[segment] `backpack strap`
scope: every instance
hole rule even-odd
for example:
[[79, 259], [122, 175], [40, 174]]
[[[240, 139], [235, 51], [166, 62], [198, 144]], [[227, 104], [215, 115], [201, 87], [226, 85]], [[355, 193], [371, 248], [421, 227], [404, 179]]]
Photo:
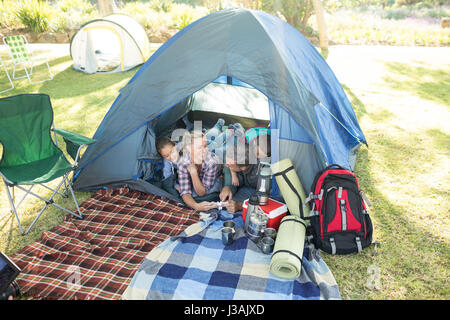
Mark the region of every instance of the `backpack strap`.
[[331, 247], [332, 251], [332, 255], [336, 254], [336, 246], [335, 241], [333, 237], [332, 236], [329, 240]]
[[356, 237], [355, 239], [357, 246], [358, 252], [359, 254], [362, 250], [362, 246], [361, 242], [360, 237]]

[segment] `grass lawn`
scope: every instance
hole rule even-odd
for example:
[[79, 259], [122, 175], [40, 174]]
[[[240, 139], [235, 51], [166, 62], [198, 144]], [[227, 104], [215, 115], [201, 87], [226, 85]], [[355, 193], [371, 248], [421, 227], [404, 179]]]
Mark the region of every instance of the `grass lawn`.
[[[450, 48], [363, 46], [332, 46], [329, 51], [328, 62], [341, 82], [353, 105], [369, 146], [359, 149], [356, 170], [362, 188], [372, 202], [371, 214], [375, 229], [374, 238], [382, 243], [374, 257], [371, 248], [358, 255], [336, 256], [321, 254], [334, 274], [344, 299], [449, 299], [450, 207], [449, 198], [450, 120]], [[74, 71], [69, 54], [60, 45], [59, 50], [46, 52], [55, 78], [51, 81], [31, 86], [25, 80], [15, 81], [16, 89], [5, 93], [1, 97], [21, 93], [37, 92], [50, 94], [54, 108], [56, 127], [74, 131], [91, 137], [121, 89], [135, 73], [137, 68], [124, 73], [88, 75]], [[51, 208], [43, 215], [30, 233], [21, 237], [14, 217], [9, 212], [9, 207], [3, 183], [0, 186], [0, 250], [10, 255], [40, 238], [41, 234], [62, 222], [65, 213]], [[30, 201], [22, 205], [22, 216], [25, 226], [29, 225], [38, 211], [38, 202]], [[369, 270], [378, 270], [380, 289], [370, 289], [374, 275]], [[59, 203], [74, 209], [74, 205], [69, 200], [57, 198]], [[88, 198], [90, 193], [76, 192], [80, 202]], [[0, 80], [0, 90], [8, 85], [3, 76]], [[0, 54], [4, 61], [8, 61], [5, 51], [0, 50]]]

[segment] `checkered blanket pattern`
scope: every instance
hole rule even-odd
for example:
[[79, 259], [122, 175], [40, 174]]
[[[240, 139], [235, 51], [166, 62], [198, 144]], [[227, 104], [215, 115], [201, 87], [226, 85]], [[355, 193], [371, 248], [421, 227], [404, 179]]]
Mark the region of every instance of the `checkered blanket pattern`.
[[179, 234], [189, 226], [199, 221], [199, 215], [193, 211], [157, 196], [136, 191], [124, 187], [119, 189], [102, 189], [80, 205], [81, 210], [85, 216], [84, 220], [78, 220], [69, 215], [65, 217], [64, 222], [51, 230], [43, 233], [40, 240], [25, 247], [10, 258], [23, 270], [16, 280], [24, 296], [43, 299], [119, 299], [146, 255], [156, 246], [169, 237]]
[[235, 241], [231, 245], [223, 246], [221, 239], [221, 230], [223, 221], [212, 215], [209, 219], [209, 226], [206, 220], [190, 227], [183, 233], [175, 237], [166, 240], [148, 254], [123, 295], [123, 299], [186, 299], [223, 300], [240, 299], [263, 300], [340, 299], [340, 293], [336, 282], [329, 268], [321, 258], [319, 252], [311, 247], [305, 246], [301, 275], [295, 280], [287, 280], [279, 278], [270, 273], [269, 268], [271, 255], [263, 254], [257, 246], [244, 235], [242, 218], [239, 214], [233, 218], [237, 228]]

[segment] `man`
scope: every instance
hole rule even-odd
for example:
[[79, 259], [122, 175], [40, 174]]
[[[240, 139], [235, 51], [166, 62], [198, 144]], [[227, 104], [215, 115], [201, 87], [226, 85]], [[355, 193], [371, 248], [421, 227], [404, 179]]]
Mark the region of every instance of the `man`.
[[[219, 195], [220, 201], [227, 201], [228, 203], [225, 207], [230, 214], [242, 210], [242, 204], [244, 200], [249, 198], [256, 190], [258, 179], [258, 175], [259, 163], [256, 159], [252, 159], [248, 144], [241, 145], [237, 144], [232, 145], [234, 146], [230, 146], [231, 150], [227, 150], [225, 161], [225, 166], [223, 170], [224, 178], [224, 186]], [[231, 171], [237, 173], [239, 180], [239, 190], [232, 184]]]

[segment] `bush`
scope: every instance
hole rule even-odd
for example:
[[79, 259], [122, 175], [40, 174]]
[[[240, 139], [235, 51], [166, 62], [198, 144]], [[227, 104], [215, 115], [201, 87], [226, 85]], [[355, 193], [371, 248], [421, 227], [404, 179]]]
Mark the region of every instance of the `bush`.
[[19, 3], [15, 13], [17, 17], [21, 22], [25, 26], [34, 32], [40, 33], [49, 30], [50, 22], [52, 17], [55, 16], [54, 11], [51, 7], [47, 2], [35, 0], [26, 0]]
[[196, 20], [207, 14], [208, 14], [208, 9], [201, 9], [201, 7], [194, 7], [184, 4], [174, 4], [172, 9], [170, 13], [172, 22], [172, 26], [177, 29], [180, 30]]
[[0, 2], [0, 27], [10, 27], [20, 25], [20, 22], [15, 13], [15, 10], [17, 5], [17, 1], [11, 0], [4, 0]]
[[88, 0], [60, 0], [55, 3], [56, 10], [58, 10], [58, 14], [56, 16], [51, 22], [51, 29], [54, 31], [62, 31], [79, 28], [82, 24], [91, 20], [98, 16], [98, 13], [95, 5], [91, 4]]

